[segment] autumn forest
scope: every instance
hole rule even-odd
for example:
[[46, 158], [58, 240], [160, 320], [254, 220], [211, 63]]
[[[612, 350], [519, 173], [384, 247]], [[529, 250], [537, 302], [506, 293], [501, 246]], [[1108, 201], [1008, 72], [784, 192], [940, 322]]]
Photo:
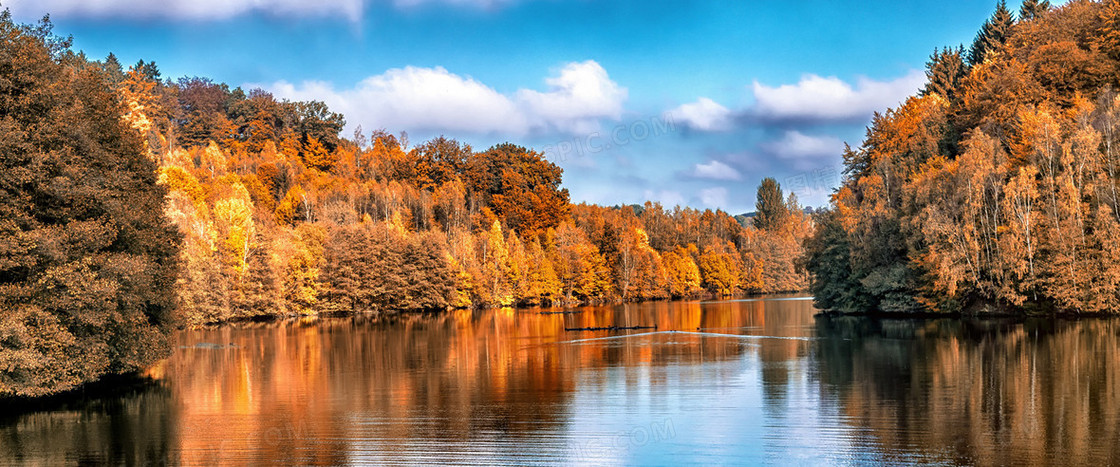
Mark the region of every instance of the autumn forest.
[[1120, 3], [1076, 1], [1052, 10], [1047, 2], [1028, 0], [1015, 15], [1001, 1], [970, 47], [936, 49], [928, 62], [926, 87], [897, 108], [876, 115], [861, 146], [844, 151], [845, 181], [832, 198], [832, 207], [817, 218], [817, 230], [807, 245], [809, 269], [814, 278], [811, 288], [819, 307], [839, 311], [1013, 313], [1114, 313], [1120, 310], [1120, 159], [1117, 142], [1120, 122]]
[[276, 316], [590, 304], [811, 291], [820, 310], [855, 313], [1115, 313], [1120, 308], [1120, 1], [1075, 1], [1060, 7], [1028, 0], [1014, 13], [1001, 1], [971, 45], [936, 49], [928, 61], [926, 87], [895, 108], [876, 114], [862, 143], [844, 151], [844, 178], [825, 209], [805, 209], [772, 178], [740, 190], [757, 194], [756, 211], [749, 216], [654, 203], [608, 206], [571, 202], [560, 168], [539, 151], [508, 142], [478, 149], [446, 136], [418, 142], [390, 129], [358, 130], [344, 137], [345, 117], [317, 101], [296, 102], [198, 77], [166, 78], [154, 62], [124, 66], [113, 56], [92, 60], [52, 33], [51, 23], [18, 24], [5, 12], [0, 25], [0, 395], [35, 396], [66, 390], [106, 374], [132, 372], [166, 356], [171, 329]]

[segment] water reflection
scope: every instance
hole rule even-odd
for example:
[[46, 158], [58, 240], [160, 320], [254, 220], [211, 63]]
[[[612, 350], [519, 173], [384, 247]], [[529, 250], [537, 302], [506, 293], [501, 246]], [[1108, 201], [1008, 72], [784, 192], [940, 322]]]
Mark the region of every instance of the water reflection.
[[177, 422], [170, 392], [157, 384], [137, 384], [136, 386], [112, 391], [112, 396], [80, 397], [65, 402], [49, 401], [41, 410], [29, 413], [13, 414], [17, 407], [5, 406], [0, 415], [0, 463], [9, 464], [51, 465], [162, 464], [175, 457], [172, 445], [177, 436]]
[[[493, 310], [426, 315], [311, 319], [234, 325], [178, 333], [175, 355], [152, 372], [159, 384], [74, 407], [0, 417], [0, 460], [33, 463], [165, 463], [195, 465], [262, 463], [336, 464], [402, 462], [540, 464], [824, 462], [1047, 463], [1116, 463], [1120, 432], [1117, 334], [1117, 321], [880, 321], [861, 318], [815, 318], [807, 300], [745, 300], [716, 302], [665, 302], [559, 310]], [[564, 328], [657, 325], [657, 330], [568, 332]]]
[[1070, 464], [1111, 465], [1120, 463], [1120, 321], [1091, 319], [1079, 321], [1046, 320], [924, 321], [837, 318], [819, 320], [817, 334], [829, 337], [816, 348], [821, 390], [842, 409], [850, 424], [866, 428], [871, 443], [879, 445], [883, 462], [916, 457], [932, 461], [975, 464]]

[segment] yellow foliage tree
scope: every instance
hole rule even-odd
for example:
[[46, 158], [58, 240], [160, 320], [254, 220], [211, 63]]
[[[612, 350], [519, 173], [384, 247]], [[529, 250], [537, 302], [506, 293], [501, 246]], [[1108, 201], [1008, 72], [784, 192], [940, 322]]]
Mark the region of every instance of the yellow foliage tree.
[[300, 185], [293, 185], [287, 192], [282, 200], [277, 206], [275, 213], [275, 217], [277, 222], [282, 225], [292, 225], [298, 220], [305, 220], [307, 210], [306, 206], [307, 202], [306, 197], [306, 193]]
[[740, 287], [740, 273], [741, 267], [738, 263], [737, 258], [726, 251], [712, 250], [701, 255], [699, 267], [704, 285], [714, 294], [721, 296], [727, 296], [732, 294]]
[[679, 298], [693, 296], [702, 291], [700, 270], [688, 250], [679, 246], [676, 250], [666, 252], [662, 255], [662, 259], [668, 279], [669, 294], [673, 297]]
[[553, 231], [549, 231], [555, 248], [552, 254], [552, 261], [555, 271], [562, 286], [564, 300], [570, 303], [573, 299], [592, 300], [604, 298], [610, 290], [609, 271], [604, 260], [597, 247], [589, 242], [585, 233], [570, 222], [563, 222]]
[[281, 285], [282, 295], [294, 311], [304, 314], [313, 314], [322, 285], [319, 283], [320, 269], [326, 235], [325, 229], [319, 225], [303, 223], [282, 238], [281, 256], [288, 258]]
[[211, 178], [216, 178], [221, 176], [226, 173], [228, 166], [228, 160], [216, 143], [211, 140], [200, 156], [200, 167], [207, 172]]
[[486, 281], [488, 297], [490, 303], [503, 306], [511, 306], [514, 302], [514, 293], [511, 287], [511, 273], [509, 252], [507, 248], [500, 223], [496, 221], [491, 224], [489, 231], [484, 232], [479, 244], [480, 260]]
[[245, 187], [240, 183], [235, 183], [230, 188], [230, 196], [216, 201], [214, 208], [214, 219], [217, 230], [222, 237], [221, 243], [222, 247], [220, 251], [225, 257], [224, 262], [231, 265], [234, 271], [239, 275], [244, 272], [252, 240], [255, 233], [255, 227], [253, 221], [253, 204]]

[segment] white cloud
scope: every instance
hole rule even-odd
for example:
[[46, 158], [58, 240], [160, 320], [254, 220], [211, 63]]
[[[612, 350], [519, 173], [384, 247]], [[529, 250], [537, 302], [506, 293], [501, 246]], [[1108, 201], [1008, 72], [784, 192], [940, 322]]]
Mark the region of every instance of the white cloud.
[[293, 100], [320, 100], [326, 102], [332, 110], [343, 113], [351, 124], [374, 128], [383, 127], [391, 131], [404, 130], [448, 130], [484, 133], [493, 131], [520, 133], [525, 131], [526, 123], [515, 104], [505, 96], [477, 81], [450, 73], [441, 67], [431, 68], [406, 67], [402, 69], [391, 69], [382, 74], [367, 78], [351, 89], [336, 90], [329, 84], [315, 81], [305, 82], [298, 86], [285, 82], [279, 82], [265, 88], [277, 96]]
[[879, 111], [895, 106], [914, 93], [925, 83], [924, 72], [913, 70], [905, 76], [889, 81], [877, 81], [861, 77], [854, 86], [835, 77], [823, 77], [813, 74], [804, 75], [797, 84], [786, 84], [775, 87], [766, 86], [756, 81], [752, 86], [756, 102], [754, 110], [760, 116], [779, 119], [823, 119], [827, 120], [861, 118], [871, 115], [875, 111]]
[[472, 78], [454, 74], [441, 67], [431, 68], [408, 67], [401, 69], [391, 69], [379, 75], [369, 77], [350, 89], [336, 89], [328, 83], [311, 81], [296, 85], [283, 81], [264, 86], [247, 84], [245, 88], [262, 87], [280, 98], [323, 101], [334, 110], [344, 114], [351, 127], [360, 124], [367, 128], [385, 128], [391, 131], [469, 132], [478, 134], [497, 133], [509, 135], [522, 135], [536, 131], [588, 132], [597, 129], [599, 120], [605, 118], [620, 119], [628, 91], [610, 79], [606, 72], [597, 62], [589, 61], [565, 64], [557, 76], [545, 79], [550, 88], [547, 92], [524, 89], [507, 96]]
[[716, 180], [736, 181], [741, 179], [741, 174], [734, 168], [720, 161], [713, 160], [705, 164], [695, 164], [691, 173], [692, 177]]
[[716, 208], [721, 208], [727, 205], [728, 190], [723, 187], [714, 187], [710, 188], [701, 189], [699, 195], [701, 203], [706, 206]]
[[684, 104], [667, 112], [676, 120], [680, 121], [691, 128], [702, 131], [718, 131], [730, 129], [731, 124], [731, 111], [727, 108], [706, 97], [700, 97], [697, 102]]
[[824, 136], [810, 136], [795, 130], [786, 132], [780, 140], [764, 143], [760, 145], [766, 150], [777, 155], [782, 158], [791, 159], [809, 158], [839, 155], [843, 148], [843, 141], [834, 137]]
[[628, 91], [610, 79], [606, 71], [594, 60], [566, 64], [560, 71], [559, 75], [545, 80], [550, 89], [546, 92], [524, 89], [518, 91], [516, 98], [526, 110], [527, 115], [537, 119], [530, 124], [554, 125], [565, 131], [584, 133], [597, 129], [597, 119], [602, 118], [621, 119], [622, 103], [628, 98]]
[[515, 0], [284, 0], [37, 0], [6, 0], [3, 5], [9, 8], [17, 18], [37, 18], [47, 13], [57, 17], [107, 18], [114, 17], [145, 18], [162, 18], [196, 20], [221, 20], [252, 13], [294, 17], [317, 16], [328, 16], [345, 17], [352, 21], [360, 20], [366, 5], [377, 2], [390, 3], [398, 8], [409, 8], [427, 4], [443, 4], [483, 9], [491, 9], [510, 3]]

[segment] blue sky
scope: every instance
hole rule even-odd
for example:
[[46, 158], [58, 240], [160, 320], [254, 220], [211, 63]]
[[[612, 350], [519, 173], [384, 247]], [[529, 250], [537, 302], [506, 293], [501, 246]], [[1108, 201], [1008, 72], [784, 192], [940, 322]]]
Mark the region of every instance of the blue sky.
[[156, 62], [165, 77], [203, 76], [235, 86], [265, 88], [281, 98], [322, 100], [347, 115], [347, 137], [356, 126], [408, 132], [413, 143], [441, 134], [471, 143], [478, 150], [507, 141], [534, 147], [565, 169], [565, 183], [574, 200], [605, 204], [634, 203], [648, 199], [739, 213], [753, 210], [755, 190], [762, 177], [772, 176], [810, 205], [823, 205], [839, 177], [842, 142], [858, 144], [873, 112], [895, 105], [924, 84], [923, 64], [935, 46], [968, 44], [996, 2], [890, 1], [834, 2], [491, 0], [5, 0], [18, 20], [31, 21], [49, 12], [59, 34], [73, 34], [76, 47], [95, 59], [113, 52], [127, 65], [142, 59]]

